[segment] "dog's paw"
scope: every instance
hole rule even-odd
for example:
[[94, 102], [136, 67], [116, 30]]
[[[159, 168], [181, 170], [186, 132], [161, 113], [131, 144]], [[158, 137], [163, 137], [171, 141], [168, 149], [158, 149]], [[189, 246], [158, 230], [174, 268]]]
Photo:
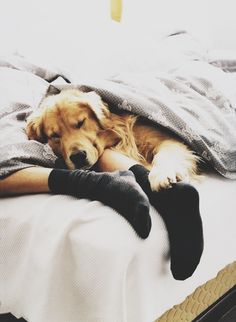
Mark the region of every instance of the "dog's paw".
[[159, 191], [162, 189], [168, 189], [172, 187], [172, 184], [182, 181], [187, 182], [191, 181], [190, 180], [190, 179], [188, 171], [184, 170], [175, 169], [167, 168], [164, 169], [160, 167], [155, 167], [153, 168], [152, 168], [149, 174], [149, 180], [152, 191]]

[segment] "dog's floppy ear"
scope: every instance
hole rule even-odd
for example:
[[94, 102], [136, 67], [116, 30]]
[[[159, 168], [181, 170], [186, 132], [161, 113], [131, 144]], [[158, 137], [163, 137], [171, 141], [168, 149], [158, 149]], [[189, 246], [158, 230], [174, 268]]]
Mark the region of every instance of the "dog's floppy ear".
[[121, 140], [121, 138], [119, 134], [115, 131], [111, 129], [107, 129], [105, 130], [101, 130], [98, 134], [99, 141], [103, 143], [104, 149], [106, 148], [110, 148], [118, 144]]
[[32, 115], [31, 114], [27, 120], [26, 131], [27, 136], [30, 140], [34, 140], [38, 141], [42, 143], [47, 143], [47, 137], [44, 131], [43, 120], [43, 111], [50, 107], [54, 106], [60, 94], [55, 94], [57, 95], [50, 95], [44, 98], [40, 104], [39, 109], [35, 111]]
[[27, 135], [30, 140], [34, 140], [38, 141], [42, 143], [46, 143], [47, 141], [46, 135], [45, 134], [43, 128], [42, 116], [41, 115], [37, 115], [37, 116], [32, 115], [27, 119], [26, 132]]

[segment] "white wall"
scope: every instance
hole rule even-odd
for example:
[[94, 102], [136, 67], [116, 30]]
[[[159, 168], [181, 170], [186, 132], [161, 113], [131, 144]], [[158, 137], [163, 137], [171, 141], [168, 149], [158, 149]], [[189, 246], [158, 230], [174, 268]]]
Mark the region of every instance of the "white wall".
[[[109, 0], [0, 0], [0, 32], [1, 40], [7, 47], [18, 47], [23, 41], [28, 47], [33, 46], [38, 47], [38, 43], [43, 40], [47, 42], [55, 40], [55, 43], [60, 40], [66, 41], [66, 34], [70, 40], [76, 39], [88, 33], [91, 40], [96, 42], [101, 35], [106, 29], [110, 29], [110, 36], [112, 28], [118, 27], [111, 27], [111, 23], [109, 17]], [[224, 48], [229, 49], [236, 49], [236, 0], [123, 0], [124, 13], [121, 25], [139, 32], [143, 30], [155, 30], [157, 32], [179, 28], [187, 29], [206, 43], [209, 47], [220, 49]]]
[[216, 49], [236, 49], [236, 0], [124, 0], [124, 22], [128, 24], [128, 20], [134, 26], [141, 26], [147, 28], [151, 27], [157, 30], [180, 28], [186, 29], [206, 43], [210, 47]]

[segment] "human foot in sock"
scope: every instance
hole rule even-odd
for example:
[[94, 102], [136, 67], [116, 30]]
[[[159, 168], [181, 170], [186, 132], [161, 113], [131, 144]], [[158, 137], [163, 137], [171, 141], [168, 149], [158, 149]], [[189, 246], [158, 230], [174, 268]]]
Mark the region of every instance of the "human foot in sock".
[[148, 177], [149, 171], [141, 165], [133, 165], [130, 169], [134, 174], [138, 182], [147, 195], [151, 204], [155, 207], [162, 217], [166, 225], [170, 243], [171, 269], [174, 279], [183, 280], [191, 276], [195, 270], [200, 260], [203, 249], [203, 236], [202, 223], [199, 208], [199, 196], [197, 190], [191, 185], [183, 183], [175, 183], [172, 188], [160, 190], [159, 192], [152, 191], [150, 185]]
[[149, 202], [147, 197], [143, 191], [137, 183], [133, 174], [131, 171], [118, 171], [110, 173], [107, 172], [97, 173], [93, 171], [73, 170], [53, 169], [49, 175], [48, 184], [50, 190], [55, 193], [66, 194], [88, 199], [100, 201], [118, 211], [131, 225], [139, 236], [144, 239], [148, 237], [151, 229], [151, 219], [149, 213]]

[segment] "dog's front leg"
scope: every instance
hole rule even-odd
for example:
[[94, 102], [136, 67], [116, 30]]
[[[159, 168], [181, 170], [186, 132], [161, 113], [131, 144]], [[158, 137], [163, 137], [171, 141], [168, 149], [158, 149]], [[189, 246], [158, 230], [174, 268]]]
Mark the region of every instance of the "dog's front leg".
[[150, 185], [153, 191], [158, 191], [162, 189], [170, 188], [172, 184], [181, 181], [189, 182], [191, 177], [196, 174], [198, 157], [182, 143], [175, 140], [164, 140], [154, 152], [154, 156], [152, 162], [152, 167], [150, 171], [149, 178]]

